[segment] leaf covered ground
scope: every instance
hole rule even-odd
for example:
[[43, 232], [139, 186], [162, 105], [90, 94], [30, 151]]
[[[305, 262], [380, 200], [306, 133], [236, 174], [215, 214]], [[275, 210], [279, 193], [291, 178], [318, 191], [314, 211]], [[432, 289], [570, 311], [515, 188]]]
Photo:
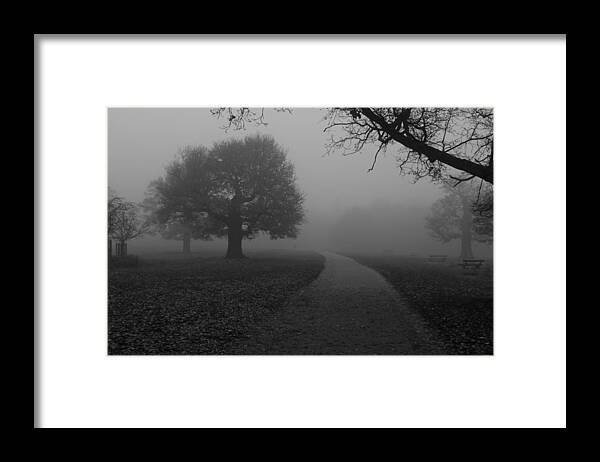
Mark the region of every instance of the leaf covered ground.
[[134, 355], [143, 354], [229, 354], [228, 348], [232, 341], [245, 338], [253, 325], [261, 318], [278, 309], [293, 294], [316, 278], [323, 268], [324, 258], [316, 252], [284, 251], [267, 251], [250, 254], [248, 259], [227, 260], [220, 256], [208, 256], [167, 259], [140, 259], [138, 267], [110, 268], [108, 278], [108, 354]]
[[430, 263], [417, 258], [394, 256], [371, 256], [346, 254], [356, 261], [374, 269], [384, 276], [400, 294], [404, 296], [412, 308], [420, 314], [426, 322], [440, 334], [448, 344], [449, 354], [493, 354], [493, 279], [492, 268], [489, 263], [476, 273], [465, 273], [456, 261], [445, 263]]

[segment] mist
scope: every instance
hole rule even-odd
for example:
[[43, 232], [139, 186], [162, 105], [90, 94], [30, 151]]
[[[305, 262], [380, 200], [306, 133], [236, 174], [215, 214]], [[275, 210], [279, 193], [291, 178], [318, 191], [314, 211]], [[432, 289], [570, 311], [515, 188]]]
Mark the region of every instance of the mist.
[[[337, 152], [326, 154], [326, 145], [331, 134], [323, 132], [325, 110], [294, 107], [293, 114], [265, 109], [265, 126], [251, 125], [245, 130], [224, 130], [225, 120], [212, 115], [208, 108], [109, 108], [108, 113], [108, 186], [127, 201], [142, 202], [150, 182], [164, 175], [166, 166], [173, 160], [180, 149], [187, 146], [204, 145], [209, 148], [216, 142], [257, 134], [270, 135], [286, 150], [288, 158], [294, 165], [298, 185], [304, 195], [305, 220], [297, 237], [273, 240], [263, 234], [243, 242], [244, 250], [282, 249], [350, 251], [358, 253], [390, 253], [404, 255], [424, 255], [435, 253], [459, 255], [459, 240], [445, 243], [436, 240], [425, 226], [432, 204], [445, 194], [439, 186], [424, 178], [415, 183], [410, 176], [400, 175], [393, 148], [380, 154], [373, 170], [369, 172], [376, 149], [368, 145], [359, 153], [347, 156]], [[154, 252], [181, 252], [181, 241], [164, 239], [155, 234], [131, 239], [128, 252], [141, 255]], [[210, 241], [192, 240], [191, 252], [224, 250], [228, 240], [216, 238]], [[491, 257], [491, 246], [474, 242], [473, 251], [477, 256]]]

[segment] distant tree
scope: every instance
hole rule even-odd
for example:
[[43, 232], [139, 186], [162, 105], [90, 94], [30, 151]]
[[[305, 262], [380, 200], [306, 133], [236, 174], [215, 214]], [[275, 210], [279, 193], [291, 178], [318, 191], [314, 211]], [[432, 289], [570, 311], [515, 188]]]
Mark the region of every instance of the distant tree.
[[167, 166], [165, 175], [151, 183], [147, 191], [143, 205], [149, 215], [154, 231], [158, 232], [163, 238], [181, 240], [183, 244], [182, 251], [186, 253], [191, 253], [191, 239], [209, 240], [211, 229], [215, 226], [205, 212], [197, 211], [198, 199], [208, 194], [208, 180], [206, 167], [208, 156], [208, 150], [202, 146], [183, 148], [175, 160]]
[[118, 221], [120, 212], [125, 209], [125, 202], [123, 198], [117, 195], [113, 189], [109, 187], [108, 192], [107, 217], [107, 225], [108, 247], [108, 253], [109, 259], [112, 254], [112, 237], [113, 233]]
[[493, 204], [493, 192], [492, 188], [485, 188], [485, 190], [478, 192], [478, 196], [473, 205], [473, 220], [474, 230], [482, 242], [492, 243], [493, 239], [493, 219], [494, 215]]
[[160, 234], [165, 239], [179, 240], [182, 241], [182, 253], [187, 254], [191, 253], [191, 241], [199, 239], [205, 240], [209, 240], [202, 231], [202, 224], [198, 224], [198, 222], [192, 218], [186, 218], [182, 217], [182, 221], [180, 222], [174, 220], [167, 223], [162, 227]]
[[114, 220], [112, 227], [111, 236], [119, 242], [121, 250], [120, 256], [126, 256], [126, 243], [130, 240], [146, 234], [150, 229], [150, 224], [147, 219], [142, 214], [140, 208], [137, 204], [130, 202], [122, 202], [118, 210], [115, 214]]
[[285, 152], [271, 137], [258, 135], [216, 143], [209, 152], [201, 147], [187, 150], [185, 154], [167, 167], [167, 175], [151, 184], [151, 195], [160, 205], [154, 215], [160, 223], [172, 223], [177, 213], [183, 213], [185, 225], [194, 226], [200, 236], [228, 237], [227, 258], [243, 258], [242, 238], [253, 238], [258, 232], [264, 232], [274, 239], [297, 236], [298, 226], [304, 219], [303, 203], [304, 199], [296, 184], [293, 165], [287, 160]]
[[[427, 176], [434, 180], [453, 179], [459, 182], [479, 178], [488, 183], [493, 184], [493, 110], [489, 108], [426, 108], [394, 107], [388, 108], [328, 108], [325, 118], [327, 131], [332, 133], [327, 151], [340, 150], [345, 154], [359, 153], [368, 145], [378, 146], [370, 170], [374, 168], [379, 154], [392, 146], [399, 146], [398, 163], [399, 171], [412, 175], [416, 180]], [[226, 118], [229, 122], [226, 128], [243, 129], [249, 123], [264, 124], [264, 109], [240, 108], [213, 108], [212, 113], [217, 116]]]
[[[447, 194], [432, 205], [431, 214], [427, 219], [426, 224], [434, 237], [444, 242], [449, 242], [455, 239], [461, 239], [461, 251], [460, 258], [467, 259], [473, 258], [472, 241], [491, 243], [493, 236], [493, 215], [484, 216], [477, 209], [478, 199], [477, 195], [481, 193], [470, 183], [463, 183], [456, 186], [447, 185], [443, 186]], [[492, 201], [492, 194], [491, 189], [485, 193], [488, 201]]]

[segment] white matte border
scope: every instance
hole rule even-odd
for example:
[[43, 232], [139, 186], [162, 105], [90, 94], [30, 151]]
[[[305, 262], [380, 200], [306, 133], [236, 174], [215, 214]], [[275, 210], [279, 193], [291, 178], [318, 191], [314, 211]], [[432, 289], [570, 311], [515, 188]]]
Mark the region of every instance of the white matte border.
[[[564, 427], [566, 423], [566, 44], [564, 37], [550, 39], [414, 38], [325, 39], [167, 38], [150, 39], [41, 37], [37, 37], [39, 169], [40, 305], [37, 310], [40, 328], [39, 427]], [[105, 250], [106, 144], [106, 107], [113, 106], [234, 106], [252, 106], [493, 106], [495, 110], [495, 355], [491, 357], [378, 357], [110, 357], [106, 355], [106, 254]]]

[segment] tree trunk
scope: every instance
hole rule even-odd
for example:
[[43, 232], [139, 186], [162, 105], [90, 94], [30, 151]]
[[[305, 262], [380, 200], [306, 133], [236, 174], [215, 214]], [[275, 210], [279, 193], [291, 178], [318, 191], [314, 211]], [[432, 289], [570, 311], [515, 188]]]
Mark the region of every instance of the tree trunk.
[[461, 259], [473, 259], [472, 244], [472, 234], [473, 220], [471, 207], [471, 203], [467, 200], [463, 200], [462, 206], [463, 212], [462, 222], [461, 227]]
[[228, 227], [228, 246], [226, 256], [225, 258], [231, 259], [238, 258], [245, 258], [242, 251], [242, 222], [241, 217], [237, 217], [230, 220]]
[[126, 242], [125, 240], [121, 240], [120, 243], [120, 248], [119, 255], [117, 256], [123, 257], [127, 256], [127, 249]]
[[109, 260], [112, 256], [112, 239], [109, 238], [108, 241], [108, 254]]
[[184, 233], [183, 238], [183, 253], [188, 255], [191, 251], [191, 234], [189, 233]]

